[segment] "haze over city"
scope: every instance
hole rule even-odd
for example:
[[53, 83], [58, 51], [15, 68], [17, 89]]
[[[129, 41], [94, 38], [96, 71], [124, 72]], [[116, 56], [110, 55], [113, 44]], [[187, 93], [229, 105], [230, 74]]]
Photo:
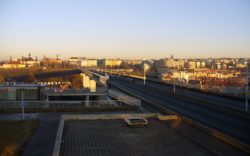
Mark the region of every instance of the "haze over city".
[[172, 54], [177, 58], [194, 58], [217, 57], [249, 57], [250, 45], [250, 1], [246, 0], [214, 0], [206, 1], [192, 0], [186, 1], [182, 0], [174, 1], [167, 0], [149, 1], [137, 1], [127, 0], [119, 1], [111, 0], [103, 1], [99, 0], [87, 1], [80, 1], [76, 0], [72, 1], [61, 0], [51, 1], [47, 0], [39, 1], [25, 0], [21, 1], [15, 0], [0, 0], [0, 48], [1, 60], [6, 60], [11, 56], [15, 58], [32, 53], [32, 55], [41, 58], [45, 55], [49, 55], [55, 57], [57, 53], [62, 58], [68, 58], [71, 56], [81, 56], [91, 58], [126, 58], [131, 59], [156, 58], [156, 59], [168, 57]]

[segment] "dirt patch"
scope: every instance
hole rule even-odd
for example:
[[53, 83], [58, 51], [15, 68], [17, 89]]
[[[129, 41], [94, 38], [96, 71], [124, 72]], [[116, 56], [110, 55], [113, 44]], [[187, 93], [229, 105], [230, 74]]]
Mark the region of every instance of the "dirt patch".
[[0, 121], [0, 156], [19, 156], [24, 146], [27, 142], [32, 133], [35, 129], [35, 128], [38, 124], [39, 121], [37, 120], [26, 120], [22, 121]]

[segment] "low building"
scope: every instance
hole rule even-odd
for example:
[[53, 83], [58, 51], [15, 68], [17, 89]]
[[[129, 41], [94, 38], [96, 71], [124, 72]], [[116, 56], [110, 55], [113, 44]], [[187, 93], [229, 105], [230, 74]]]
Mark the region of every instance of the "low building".
[[18, 84], [14, 82], [6, 82], [8, 83], [1, 84], [0, 87], [0, 101], [18, 101], [22, 100], [22, 93], [23, 95], [23, 100], [27, 101], [34, 100], [40, 100], [43, 98], [43, 94], [45, 87], [45, 85], [29, 84]]
[[12, 60], [11, 56], [9, 60], [10, 61], [7, 61], [3, 62], [0, 66], [0, 68], [5, 69], [19, 69], [33, 67], [38, 67], [40, 66], [40, 62], [37, 58], [36, 56], [36, 59], [34, 59], [30, 56], [32, 55], [30, 53], [29, 56], [27, 58], [22, 56], [22, 58], [20, 59], [16, 59]]
[[26, 65], [21, 63], [20, 61], [6, 61], [8, 62], [4, 62], [1, 66], [0, 64], [0, 68], [5, 69], [19, 69], [26, 68]]

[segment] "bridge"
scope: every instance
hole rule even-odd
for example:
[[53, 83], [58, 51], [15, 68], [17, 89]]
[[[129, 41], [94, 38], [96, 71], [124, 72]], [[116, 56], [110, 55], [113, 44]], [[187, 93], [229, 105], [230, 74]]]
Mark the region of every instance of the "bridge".
[[[250, 128], [250, 113], [244, 111], [244, 101], [242, 100], [208, 94], [201, 92], [194, 91], [181, 88], [176, 88], [176, 93], [173, 93], [173, 87], [163, 84], [151, 82], [146, 82], [146, 85], [143, 85], [143, 80], [136, 78], [128, 78], [113, 76], [108, 81], [109, 86], [120, 90], [128, 94], [136, 97], [140, 99], [144, 102], [156, 108], [161, 112], [164, 112], [177, 115], [190, 123], [197, 123], [198, 127], [206, 127], [206, 131], [212, 135], [217, 137], [228, 143], [238, 147], [250, 153], [250, 134], [249, 136]], [[218, 133], [218, 135], [213, 135], [213, 133]]]
[[93, 79], [99, 84], [103, 86], [106, 86], [107, 82], [107, 79], [103, 73], [103, 75], [96, 72], [93, 72], [93, 71], [80, 68], [78, 69], [82, 71], [82, 73], [83, 73], [87, 75]]

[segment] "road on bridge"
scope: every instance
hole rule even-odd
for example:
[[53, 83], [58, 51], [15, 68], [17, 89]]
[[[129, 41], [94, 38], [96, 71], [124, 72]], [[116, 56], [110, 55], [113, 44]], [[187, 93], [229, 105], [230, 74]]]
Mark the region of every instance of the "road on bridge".
[[[213, 128], [233, 137], [245, 143], [250, 144], [250, 134], [249, 136], [250, 128], [250, 121], [249, 117], [245, 117], [237, 114], [226, 111], [202, 104], [201, 104], [199, 100], [195, 101], [189, 100], [186, 98], [181, 98], [173, 95], [166, 91], [164, 91], [165, 85], [157, 84], [153, 87], [151, 86], [155, 84], [150, 84], [147, 83], [145, 87], [142, 83], [138, 83], [139, 80], [133, 81], [126, 79], [118, 77], [112, 77], [109, 81], [110, 84], [124, 89], [132, 93], [142, 97], [160, 105], [176, 112], [195, 121], [197, 121], [209, 127]], [[221, 105], [227, 104], [231, 105], [239, 103], [236, 101], [229, 100], [225, 98], [216, 97], [211, 95], [200, 95], [200, 98], [206, 98], [206, 96], [209, 96], [209, 100], [213, 101], [214, 100], [222, 104]], [[190, 94], [187, 91], [186, 94]]]

